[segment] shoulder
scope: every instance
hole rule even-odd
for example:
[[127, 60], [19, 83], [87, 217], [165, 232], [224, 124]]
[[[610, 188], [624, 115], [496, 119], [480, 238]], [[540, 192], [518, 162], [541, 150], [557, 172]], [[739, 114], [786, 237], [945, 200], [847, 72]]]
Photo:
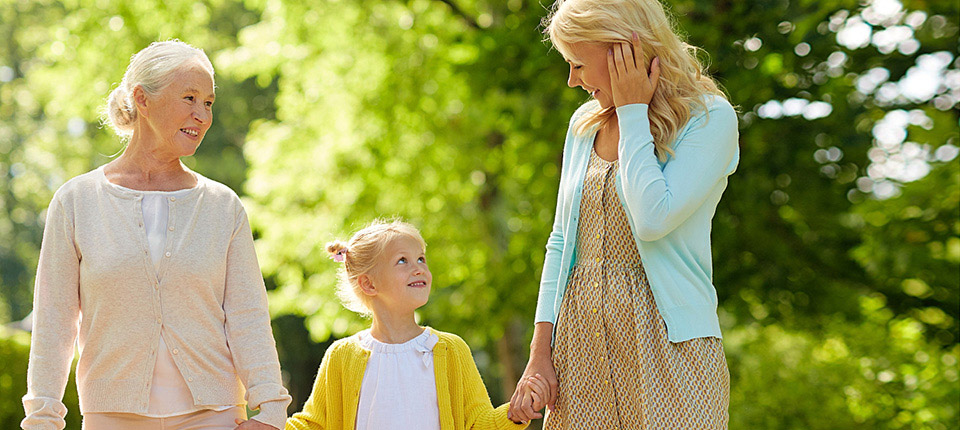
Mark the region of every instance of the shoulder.
[[54, 194], [53, 201], [63, 204], [69, 202], [77, 202], [86, 200], [90, 197], [98, 194], [96, 190], [106, 181], [102, 173], [99, 168], [72, 178], [59, 187]]
[[352, 358], [364, 355], [366, 350], [361, 344], [359, 340], [359, 336], [356, 334], [351, 336], [334, 341], [326, 350], [323, 360], [329, 364], [338, 365], [350, 360]]
[[198, 180], [198, 186], [202, 186], [205, 194], [218, 198], [237, 203], [241, 203], [239, 197], [235, 191], [226, 185], [212, 179], [206, 177], [198, 173], [194, 172]]
[[722, 127], [737, 126], [738, 119], [736, 110], [730, 102], [724, 97], [720, 95], [708, 94], [701, 97], [700, 101], [692, 107], [690, 124], [698, 122]]
[[431, 329], [433, 333], [439, 337], [438, 345], [442, 345], [458, 355], [466, 354], [467, 356], [471, 355], [469, 346], [462, 338], [455, 334]]
[[203, 205], [210, 205], [214, 206], [220, 210], [238, 215], [245, 212], [241, 199], [235, 191], [226, 185], [195, 172], [198, 180], [198, 185], [202, 190]]

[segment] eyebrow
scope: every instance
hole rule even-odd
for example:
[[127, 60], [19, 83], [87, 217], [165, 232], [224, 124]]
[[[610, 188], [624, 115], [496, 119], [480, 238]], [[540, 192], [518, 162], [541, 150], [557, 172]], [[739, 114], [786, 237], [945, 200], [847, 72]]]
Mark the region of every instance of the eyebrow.
[[[192, 87], [188, 87], [185, 91], [186, 92], [190, 92], [194, 93], [201, 94], [201, 91], [197, 89]], [[213, 99], [217, 98], [215, 93], [212, 93], [208, 95], [209, 98]]]

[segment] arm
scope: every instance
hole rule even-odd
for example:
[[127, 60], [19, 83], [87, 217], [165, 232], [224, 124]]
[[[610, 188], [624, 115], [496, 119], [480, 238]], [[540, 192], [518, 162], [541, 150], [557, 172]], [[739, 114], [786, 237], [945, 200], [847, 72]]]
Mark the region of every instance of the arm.
[[329, 386], [332, 356], [334, 347], [329, 347], [325, 353], [324, 357], [321, 362], [315, 382], [310, 396], [304, 406], [302, 411], [295, 413], [292, 417], [287, 420], [285, 430], [320, 430], [328, 428], [327, 421], [327, 391]]
[[700, 115], [690, 118], [690, 128], [676, 144], [674, 157], [661, 170], [654, 152], [654, 144], [649, 125], [648, 108], [658, 84], [660, 69], [658, 57], [652, 60], [649, 72], [643, 59], [634, 53], [641, 52], [639, 37], [634, 33], [631, 43], [618, 43], [613, 45], [608, 53], [608, 67], [620, 131], [618, 146], [619, 168], [622, 189], [629, 215], [640, 239], [646, 241], [658, 240], [674, 230], [702, 205], [716, 185], [733, 172], [738, 154], [737, 114], [725, 100], [716, 100]]
[[709, 114], [692, 117], [690, 129], [676, 144], [674, 157], [661, 170], [654, 152], [654, 143], [649, 127], [648, 108], [647, 104], [631, 104], [618, 107], [617, 112], [620, 128], [619, 156], [620, 160], [620, 176], [627, 207], [641, 240], [650, 241], [660, 239], [678, 227], [703, 204], [717, 184], [725, 180], [733, 170], [738, 152], [737, 116], [732, 107], [724, 102], [716, 102], [710, 107]]
[[476, 430], [494, 430], [523, 429], [527, 427], [526, 423], [519, 424], [512, 421], [507, 417], [509, 404], [505, 404], [495, 408], [491, 403], [489, 395], [474, 361], [469, 348], [459, 337], [453, 345], [453, 350], [457, 359], [460, 363], [460, 378], [463, 384], [464, 396], [464, 417], [466, 421], [464, 428]]
[[521, 386], [524, 380], [538, 374], [546, 380], [549, 388], [546, 403], [550, 410], [554, 409], [558, 390], [558, 384], [555, 370], [552, 361], [552, 339], [554, 324], [547, 322], [538, 322], [535, 326], [530, 355], [527, 365], [511, 400], [509, 414], [510, 420], [521, 421], [528, 421], [532, 419], [537, 419], [542, 417], [534, 408], [532, 404], [525, 402]]
[[286, 409], [292, 399], [282, 384], [279, 362], [271, 329], [265, 288], [255, 253], [252, 234], [245, 212], [241, 208], [236, 216], [234, 232], [227, 254], [226, 281], [224, 298], [225, 326], [228, 343], [238, 375], [246, 388], [246, 399], [251, 409], [259, 409], [260, 413], [252, 419], [278, 428], [283, 427], [286, 416]]
[[556, 319], [555, 308], [563, 248], [565, 241], [563, 226], [563, 210], [565, 201], [564, 188], [570, 168], [570, 151], [566, 146], [575, 141], [575, 124], [583, 114], [591, 108], [592, 104], [584, 104], [571, 117], [566, 135], [562, 157], [554, 221], [547, 241], [545, 258], [541, 277], [535, 318], [535, 322], [545, 322], [554, 323]]
[[22, 398], [26, 417], [21, 423], [22, 429], [63, 429], [66, 424], [64, 418], [67, 412], [62, 400], [74, 352], [80, 312], [79, 287], [79, 254], [75, 246], [73, 222], [66, 214], [58, 197], [54, 197], [48, 209], [41, 249], [35, 286], [33, 319], [34, 323], [27, 376], [27, 394]]

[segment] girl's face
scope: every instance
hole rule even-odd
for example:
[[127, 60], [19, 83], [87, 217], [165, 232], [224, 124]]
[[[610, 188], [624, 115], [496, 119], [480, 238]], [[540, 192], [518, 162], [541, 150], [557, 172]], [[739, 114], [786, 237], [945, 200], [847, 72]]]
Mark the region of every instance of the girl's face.
[[600, 104], [603, 109], [614, 106], [607, 60], [607, 52], [609, 48], [609, 44], [586, 42], [578, 42], [570, 46], [572, 58], [566, 59], [570, 66], [568, 85], [572, 88], [579, 86], [592, 95]]
[[432, 275], [427, 264], [424, 251], [419, 241], [405, 234], [394, 239], [387, 245], [374, 270], [370, 275], [375, 292], [373, 299], [378, 300], [392, 310], [397, 311], [412, 311], [426, 304], [430, 293], [432, 282]]

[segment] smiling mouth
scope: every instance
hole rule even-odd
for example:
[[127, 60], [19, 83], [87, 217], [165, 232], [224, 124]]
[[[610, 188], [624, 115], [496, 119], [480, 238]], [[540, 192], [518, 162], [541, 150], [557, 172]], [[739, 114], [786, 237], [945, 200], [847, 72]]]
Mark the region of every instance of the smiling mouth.
[[187, 129], [180, 129], [180, 131], [193, 137], [198, 137], [198, 133], [199, 134], [197, 130]]
[[419, 288], [425, 287], [427, 285], [425, 281], [417, 281], [408, 284], [408, 287]]

